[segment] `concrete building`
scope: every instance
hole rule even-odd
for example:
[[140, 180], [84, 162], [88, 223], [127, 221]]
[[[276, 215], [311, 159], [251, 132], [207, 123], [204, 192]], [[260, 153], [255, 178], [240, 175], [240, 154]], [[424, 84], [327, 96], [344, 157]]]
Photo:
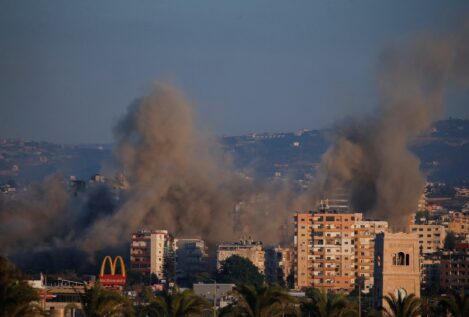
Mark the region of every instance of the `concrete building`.
[[374, 303], [375, 307], [385, 306], [386, 304], [382, 297], [390, 293], [395, 295], [398, 292], [404, 292], [407, 294], [415, 294], [418, 298], [420, 295], [420, 273], [419, 252], [420, 250], [417, 235], [410, 233], [380, 233], [376, 235], [375, 243], [374, 292]]
[[360, 288], [365, 293], [369, 293], [374, 284], [374, 279], [373, 275], [374, 271], [374, 260], [375, 240], [376, 234], [388, 231], [388, 223], [385, 221], [379, 221], [357, 220], [354, 225], [354, 236], [355, 258], [355, 275], [361, 282]]
[[408, 230], [409, 232], [417, 234], [421, 253], [433, 253], [443, 248], [446, 235], [446, 231], [444, 225], [428, 224], [411, 224]]
[[130, 250], [130, 259], [131, 269], [137, 271], [147, 274], [155, 274], [160, 280], [171, 278], [173, 274], [174, 260], [174, 252], [175, 248], [173, 236], [169, 234], [167, 230], [140, 230], [132, 234], [132, 238]]
[[458, 289], [456, 290], [464, 289], [469, 290], [469, 249], [457, 249], [454, 251], [443, 251], [441, 255], [440, 276], [440, 287], [443, 289]]
[[265, 273], [266, 281], [270, 284], [277, 284], [289, 286], [289, 282], [288, 279], [293, 269], [293, 250], [289, 248], [275, 247], [266, 248], [265, 253]]
[[449, 216], [448, 231], [452, 231], [457, 234], [469, 234], [469, 213], [465, 212], [451, 212]]
[[175, 277], [178, 283], [190, 283], [195, 274], [206, 271], [207, 269], [207, 248], [203, 239], [196, 238], [179, 238], [175, 240], [176, 250], [176, 273]]
[[299, 213], [295, 214], [295, 235], [294, 239], [295, 251], [295, 288], [300, 289], [306, 287], [324, 288], [336, 291], [351, 291], [355, 286], [355, 252], [354, 241], [355, 223], [362, 220], [362, 213], [337, 213], [332, 211], [322, 210], [317, 212]]
[[436, 252], [434, 253], [421, 253], [420, 257], [421, 277], [421, 290], [428, 294], [435, 293], [435, 290], [438, 291], [440, 283], [440, 276], [441, 256], [441, 252]]
[[217, 269], [221, 269], [221, 263], [231, 256], [236, 255], [250, 260], [258, 269], [260, 273], [264, 274], [265, 270], [265, 252], [261, 241], [254, 241], [251, 239], [243, 239], [238, 242], [230, 243], [220, 244], [217, 249]]

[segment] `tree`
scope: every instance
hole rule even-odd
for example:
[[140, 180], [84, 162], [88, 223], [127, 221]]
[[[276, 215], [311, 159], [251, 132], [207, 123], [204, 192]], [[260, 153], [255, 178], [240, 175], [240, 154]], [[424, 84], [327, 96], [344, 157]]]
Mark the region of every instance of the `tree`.
[[222, 262], [220, 271], [217, 274], [216, 278], [218, 282], [225, 283], [233, 283], [238, 285], [243, 284], [261, 285], [264, 283], [264, 279], [263, 275], [259, 272], [257, 267], [249, 260], [245, 258], [235, 255], [233, 255]]
[[413, 294], [407, 295], [402, 292], [398, 292], [397, 298], [394, 294], [390, 293], [384, 297], [384, 299], [389, 307], [389, 308], [382, 307], [381, 309], [383, 312], [385, 317], [415, 317], [420, 316], [422, 309], [421, 300]]
[[5, 258], [0, 256], [0, 317], [25, 317], [41, 315], [44, 313], [43, 312], [38, 305], [39, 297], [38, 293], [24, 281], [21, 272]]
[[441, 315], [446, 315], [447, 312], [449, 312], [449, 315], [453, 317], [460, 317], [469, 316], [469, 297], [465, 293], [463, 289], [461, 292], [454, 291], [449, 295], [441, 296], [439, 300], [439, 305], [445, 313]]
[[83, 294], [79, 293], [82, 308], [78, 310], [83, 313], [85, 317], [111, 317], [132, 316], [134, 315], [133, 308], [129, 300], [117, 292], [103, 288], [98, 282], [91, 288], [85, 288], [85, 292]]
[[141, 315], [151, 317], [190, 317], [201, 316], [204, 310], [210, 309], [210, 305], [207, 301], [193, 293], [191, 290], [186, 290], [182, 292], [175, 290], [172, 292], [162, 292], [155, 296], [151, 291], [147, 290], [146, 295], [149, 304], [141, 308]]
[[224, 311], [219, 315], [226, 317], [234, 316], [253, 317], [274, 317], [287, 315], [292, 316], [298, 316], [299, 312], [296, 306], [296, 301], [292, 296], [288, 294], [286, 290], [278, 286], [269, 287], [265, 285], [242, 284], [235, 287], [233, 294], [237, 302], [228, 309]]
[[453, 231], [449, 231], [446, 236], [444, 242], [444, 248], [450, 250], [454, 250], [456, 245], [456, 236], [454, 232]]
[[336, 317], [355, 316], [358, 314], [356, 306], [348, 300], [344, 295], [338, 294], [328, 294], [326, 290], [322, 289], [308, 289], [306, 293], [306, 298], [301, 307], [304, 316], [331, 317]]

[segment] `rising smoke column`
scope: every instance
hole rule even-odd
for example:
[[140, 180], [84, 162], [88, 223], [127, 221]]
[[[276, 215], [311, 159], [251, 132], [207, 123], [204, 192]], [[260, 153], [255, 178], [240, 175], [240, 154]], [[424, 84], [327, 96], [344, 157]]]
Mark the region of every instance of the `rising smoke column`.
[[89, 249], [119, 243], [128, 238], [131, 232], [140, 228], [166, 229], [175, 234], [202, 236], [212, 241], [234, 238], [232, 211], [237, 200], [241, 198], [246, 186], [241, 179], [232, 173], [208, 137], [201, 135], [194, 126], [191, 104], [175, 89], [166, 84], [156, 84], [153, 93], [132, 104], [127, 113], [117, 125], [115, 132], [118, 144], [116, 155], [121, 164], [121, 168], [129, 182], [129, 192], [127, 200], [116, 214], [97, 223], [91, 228], [85, 247]]
[[423, 190], [425, 179], [419, 168], [420, 161], [408, 150], [408, 143], [415, 137], [429, 127], [432, 121], [440, 117], [444, 111], [444, 102], [445, 92], [455, 84], [467, 84], [468, 77], [469, 45], [467, 28], [462, 33], [443, 36], [421, 36], [409, 44], [390, 49], [383, 54], [378, 71], [381, 107], [376, 115], [358, 119], [349, 119], [337, 125], [331, 146], [323, 156], [319, 172], [320, 190], [324, 193], [330, 192], [339, 187], [349, 188], [351, 192], [351, 203], [355, 210], [364, 211], [370, 216], [379, 219], [388, 219], [394, 228], [401, 230], [406, 221], [406, 216], [415, 211], [419, 197]]

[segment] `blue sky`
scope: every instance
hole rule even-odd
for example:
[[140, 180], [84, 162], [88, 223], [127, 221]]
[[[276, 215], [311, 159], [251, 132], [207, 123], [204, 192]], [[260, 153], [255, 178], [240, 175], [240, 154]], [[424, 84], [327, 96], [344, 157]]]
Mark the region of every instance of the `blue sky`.
[[[0, 0], [0, 137], [13, 137], [69, 143], [111, 142], [113, 125], [133, 100], [149, 91], [154, 81], [163, 80], [178, 86], [194, 104], [198, 123], [213, 130], [218, 135], [232, 135], [250, 132], [279, 131], [324, 127], [345, 116], [358, 115], [372, 111], [376, 97], [374, 82], [376, 61], [385, 47], [421, 32], [444, 32], [455, 28], [469, 12], [469, 1], [291, 1], [257, 0], [243, 1], [223, 0], [204, 1], [150, 0], [128, 1], [44, 1]], [[447, 115], [468, 117], [467, 95], [461, 95], [450, 102]]]

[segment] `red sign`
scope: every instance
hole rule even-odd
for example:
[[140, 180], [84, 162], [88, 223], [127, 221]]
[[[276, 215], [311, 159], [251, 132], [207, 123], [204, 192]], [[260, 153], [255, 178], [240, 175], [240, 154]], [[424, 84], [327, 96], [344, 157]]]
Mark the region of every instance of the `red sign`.
[[[124, 262], [121, 256], [117, 256], [113, 261], [110, 256], [106, 256], [103, 261], [101, 267], [99, 278], [100, 283], [107, 288], [113, 288], [125, 285], [127, 276], [125, 270]], [[121, 269], [121, 273], [116, 275], [116, 267], [119, 260]], [[110, 269], [110, 274], [105, 274], [106, 264], [109, 263]]]

